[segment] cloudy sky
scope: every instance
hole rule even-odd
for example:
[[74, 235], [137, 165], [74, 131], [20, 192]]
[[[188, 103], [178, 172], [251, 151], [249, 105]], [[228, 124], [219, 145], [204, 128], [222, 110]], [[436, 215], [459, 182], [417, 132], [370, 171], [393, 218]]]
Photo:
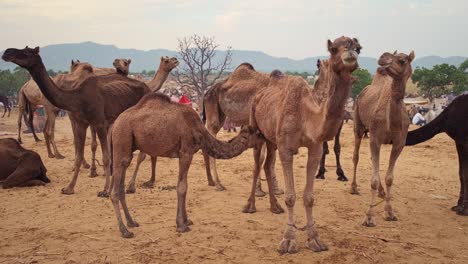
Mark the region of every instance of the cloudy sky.
[[144, 50], [162, 48], [176, 50], [178, 38], [195, 34], [214, 36], [221, 47], [231, 46], [235, 49], [260, 50], [275, 56], [300, 59], [305, 57], [326, 54], [326, 40], [345, 35], [358, 38], [364, 48], [362, 55], [377, 57], [383, 52], [397, 50], [404, 52], [414, 49], [417, 56], [435, 55], [446, 56], [459, 55], [468, 57], [468, 21], [466, 13], [468, 9], [468, 1], [464, 0], [260, 0], [243, 1], [187, 0], [36, 0], [0, 0], [0, 50], [10, 47], [41, 46], [52, 44], [92, 41], [104, 44], [113, 44], [121, 48], [134, 48]]

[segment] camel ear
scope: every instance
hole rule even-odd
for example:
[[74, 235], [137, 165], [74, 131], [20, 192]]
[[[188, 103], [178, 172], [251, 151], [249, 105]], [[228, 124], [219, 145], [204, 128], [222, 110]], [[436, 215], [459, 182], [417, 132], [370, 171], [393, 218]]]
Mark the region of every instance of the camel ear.
[[130, 64], [132, 60], [130, 59], [128, 59], [128, 64]]
[[72, 58], [71, 63], [72, 67], [73, 66], [75, 62], [74, 61]]
[[164, 59], [163, 55], [162, 57], [161, 55], [160, 61], [162, 62]]
[[395, 50], [393, 54], [394, 55], [398, 54], [397, 53], [397, 50]]
[[327, 48], [330, 53], [335, 53], [336, 50], [333, 46], [333, 44], [330, 39], [329, 41], [328, 39], [327, 44]]
[[40, 49], [37, 45], [37, 47], [35, 47], [33, 51], [35, 54], [39, 54]]
[[409, 55], [409, 58], [410, 62], [414, 60], [415, 56], [415, 55], [414, 51], [411, 51]]

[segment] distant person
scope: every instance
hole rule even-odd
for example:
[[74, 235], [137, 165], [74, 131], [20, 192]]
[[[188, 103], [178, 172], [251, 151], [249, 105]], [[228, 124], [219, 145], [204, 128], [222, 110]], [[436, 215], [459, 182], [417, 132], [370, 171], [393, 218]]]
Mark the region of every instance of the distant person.
[[424, 117], [422, 116], [421, 111], [420, 109], [413, 117], [412, 119], [412, 123], [416, 125], [422, 126], [426, 124], [426, 121]]

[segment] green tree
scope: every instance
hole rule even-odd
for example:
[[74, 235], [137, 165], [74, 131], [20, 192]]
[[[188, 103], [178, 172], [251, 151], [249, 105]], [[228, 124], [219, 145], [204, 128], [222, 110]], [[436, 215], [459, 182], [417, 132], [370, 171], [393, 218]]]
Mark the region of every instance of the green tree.
[[466, 74], [458, 68], [452, 65], [444, 64], [436, 65], [431, 69], [424, 68], [416, 68], [412, 76], [412, 80], [416, 82], [422, 93], [431, 101], [435, 98], [448, 93], [452, 91], [459, 93], [465, 89], [466, 89]]
[[17, 94], [19, 90], [25, 82], [29, 80], [29, 73], [25, 70], [19, 67], [16, 67], [12, 72], [9, 70], [0, 71], [0, 93], [9, 96], [17, 96]]
[[351, 92], [351, 96], [354, 100], [364, 88], [372, 82], [372, 76], [367, 69], [359, 69], [355, 70], [352, 75], [356, 78], [357, 78], [357, 81], [353, 84]]

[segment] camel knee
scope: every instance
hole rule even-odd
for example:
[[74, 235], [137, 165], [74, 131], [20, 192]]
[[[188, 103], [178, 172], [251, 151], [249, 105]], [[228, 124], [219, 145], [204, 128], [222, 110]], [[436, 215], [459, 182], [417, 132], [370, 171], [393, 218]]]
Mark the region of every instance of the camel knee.
[[314, 204], [314, 197], [313, 193], [309, 192], [311, 193], [304, 193], [303, 202], [304, 202], [304, 206], [307, 207], [312, 207]]
[[393, 176], [387, 176], [385, 180], [385, 182], [387, 186], [391, 186], [393, 183]]
[[341, 148], [340, 144], [335, 144], [334, 146], [334, 150], [335, 154], [338, 154], [339, 156], [341, 149]]
[[[120, 163], [122, 167], [126, 169], [129, 165], [130, 167], [131, 159], [129, 157], [125, 157], [124, 159], [123, 157]], [[109, 159], [107, 158], [103, 158], [104, 167], [105, 166], [107, 166], [109, 162]]]
[[294, 207], [296, 198], [296, 194], [294, 193], [290, 193], [285, 195], [285, 202], [286, 206], [292, 208], [290, 207]]
[[380, 185], [380, 181], [377, 179], [372, 179], [371, 182], [371, 186], [372, 190], [377, 190]]

